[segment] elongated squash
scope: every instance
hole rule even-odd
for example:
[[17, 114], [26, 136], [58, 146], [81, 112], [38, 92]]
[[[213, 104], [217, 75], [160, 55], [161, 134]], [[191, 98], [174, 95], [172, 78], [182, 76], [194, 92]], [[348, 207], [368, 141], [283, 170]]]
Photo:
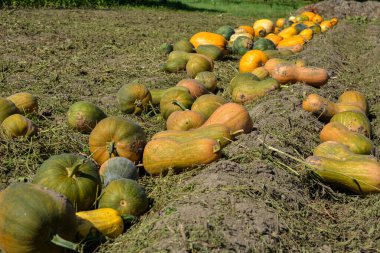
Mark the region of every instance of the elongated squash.
[[143, 162], [145, 170], [152, 175], [166, 174], [170, 168], [180, 170], [190, 168], [194, 166], [211, 163], [219, 158], [221, 149], [220, 144], [216, 141], [210, 138], [199, 138], [184, 142], [180, 142], [172, 139], [158, 139], [148, 142], [144, 149]]
[[233, 90], [232, 94], [232, 98], [233, 102], [240, 103], [244, 104], [245, 103], [256, 100], [266, 95], [272, 91], [276, 90], [280, 88], [280, 85], [275, 79], [271, 78], [267, 78], [267, 79], [259, 81], [255, 81], [243, 82], [237, 85]]

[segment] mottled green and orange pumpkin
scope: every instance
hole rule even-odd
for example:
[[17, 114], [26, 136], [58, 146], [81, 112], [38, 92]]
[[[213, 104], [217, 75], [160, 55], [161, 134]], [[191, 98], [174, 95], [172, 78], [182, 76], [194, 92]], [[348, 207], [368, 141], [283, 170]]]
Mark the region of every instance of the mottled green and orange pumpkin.
[[131, 83], [133, 84], [126, 84], [121, 87], [117, 93], [117, 100], [121, 111], [128, 114], [140, 114], [145, 111], [146, 111], [152, 100], [152, 96], [146, 86], [143, 84]]
[[38, 111], [38, 100], [36, 96], [30, 93], [26, 92], [20, 92], [7, 97], [7, 99], [13, 102], [19, 110], [20, 112], [24, 114], [31, 113], [37, 113]]
[[9, 100], [4, 98], [0, 98], [0, 123], [2, 123], [5, 119], [11, 115], [21, 113], [14, 103]]
[[24, 136], [25, 137], [30, 137], [38, 133], [38, 127], [29, 119], [20, 114], [13, 114], [5, 119], [1, 124], [1, 128], [4, 133], [6, 137], [11, 138]]
[[181, 111], [184, 109], [190, 109], [190, 108], [194, 101], [194, 99], [188, 90], [187, 88], [187, 91], [183, 89], [169, 89], [168, 91], [163, 94], [160, 103], [160, 108], [161, 114], [165, 120], [166, 119], [170, 116], [171, 112], [172, 113], [175, 111]]
[[68, 109], [67, 115], [68, 125], [72, 128], [80, 132], [85, 133], [89, 133], [96, 125], [100, 121], [106, 117], [106, 115], [99, 107], [92, 103], [87, 101], [79, 101], [70, 106], [69, 111]]

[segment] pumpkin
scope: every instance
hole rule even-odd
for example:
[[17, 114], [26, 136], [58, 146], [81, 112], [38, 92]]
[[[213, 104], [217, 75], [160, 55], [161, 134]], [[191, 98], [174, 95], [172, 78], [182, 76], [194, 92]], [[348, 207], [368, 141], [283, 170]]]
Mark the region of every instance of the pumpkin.
[[158, 106], [160, 103], [161, 98], [163, 94], [168, 90], [164, 89], [150, 89], [151, 97], [152, 95], [152, 100], [151, 102], [153, 106]]
[[111, 181], [122, 178], [126, 178], [136, 180], [138, 179], [138, 172], [136, 167], [133, 162], [126, 158], [122, 157], [113, 157], [108, 160], [100, 166], [99, 173], [101, 175], [104, 187], [105, 186], [107, 186]]
[[251, 73], [256, 76], [261, 80], [262, 80], [268, 77], [269, 76], [269, 72], [263, 67], [259, 67], [255, 69], [251, 72]]
[[92, 131], [89, 137], [89, 145], [90, 151], [94, 160], [101, 165], [110, 158], [118, 156], [127, 158], [134, 162], [136, 162], [140, 160], [143, 149], [146, 142], [146, 136], [143, 129], [137, 124], [128, 119], [112, 116], [113, 117], [108, 117], [99, 122]]
[[293, 25], [294, 27], [297, 31], [297, 33], [299, 33], [305, 29], [309, 27], [307, 26], [303, 23], [298, 23]]
[[361, 159], [368, 160], [372, 160], [377, 161], [376, 157], [375, 157], [371, 155], [366, 155], [356, 154], [351, 151], [348, 146], [345, 145], [341, 143], [334, 141], [328, 141], [322, 143], [316, 147], [313, 151], [313, 156], [318, 156], [340, 160], [344, 161], [347, 160], [363, 160]]
[[244, 33], [245, 34], [249, 34], [253, 36], [255, 35], [250, 33], [247, 31], [247, 30], [241, 27], [236, 28], [234, 30], [235, 34], [240, 34]]
[[255, 32], [253, 28], [253, 27], [245, 25], [240, 26], [237, 28], [240, 28], [244, 30], [246, 30], [244, 31], [252, 35], [253, 37], [255, 33]]
[[314, 18], [316, 14], [315, 13], [310, 11], [305, 11], [307, 12], [303, 12], [302, 11], [301, 16], [307, 16], [308, 20], [310, 20], [310, 21]]
[[361, 195], [376, 193], [380, 192], [380, 164], [376, 161], [372, 159], [348, 160], [340, 160], [317, 156], [311, 156], [306, 159], [306, 162], [310, 165], [312, 171], [318, 175], [322, 180], [322, 181], [340, 189], [347, 190]]
[[222, 49], [224, 49], [227, 43], [226, 39], [221, 35], [219, 34], [207, 32], [201, 32], [197, 33], [191, 37], [190, 41], [196, 49], [198, 46], [203, 45], [213, 45], [218, 47]]
[[[169, 73], [177, 73], [181, 71], [186, 69], [186, 65], [188, 61], [188, 60], [180, 58], [178, 58], [176, 59], [168, 60], [167, 62], [162, 65], [161, 66], [161, 70], [162, 70]], [[174, 50], [173, 52], [175, 52]]]
[[321, 27], [317, 24], [309, 27], [313, 32], [314, 34], [318, 34], [322, 32], [321, 29]]
[[194, 99], [187, 89], [187, 91], [183, 89], [169, 89], [168, 91], [164, 93], [161, 99], [160, 104], [160, 110], [162, 115], [164, 119], [167, 119], [170, 115], [172, 113], [175, 111], [181, 111], [185, 109], [189, 109], [193, 103]]
[[283, 27], [285, 23], [285, 19], [283, 18], [278, 18], [275, 23], [276, 27], [282, 28]]
[[313, 17], [312, 21], [315, 23], [319, 23], [318, 24], [322, 22], [323, 20], [322, 16], [321, 16], [318, 14], [317, 14]]
[[268, 59], [264, 52], [260, 50], [250, 50], [242, 56], [242, 57], [239, 64], [239, 69], [240, 73], [248, 73], [252, 72], [255, 68], [259, 67], [266, 63]]
[[323, 21], [320, 23], [321, 31], [324, 32], [325, 32], [333, 27], [333, 26], [330, 21], [326, 20], [327, 21]]
[[87, 133], [91, 132], [98, 122], [107, 117], [105, 113], [98, 107], [94, 104], [90, 102], [84, 101], [80, 101], [71, 105], [67, 113], [67, 119], [69, 127], [70, 127], [82, 133]]
[[311, 94], [306, 97], [302, 104], [302, 108], [307, 111], [312, 113], [317, 116], [323, 121], [329, 121], [335, 114], [346, 111], [359, 111], [363, 113], [365, 113], [361, 107], [356, 104], [335, 103], [330, 101], [329, 100], [324, 98], [317, 94]]
[[164, 54], [166, 55], [170, 53], [174, 50], [173, 47], [173, 45], [169, 43], [164, 43], [159, 47], [159, 51]]
[[251, 50], [254, 44], [253, 40], [251, 38], [243, 36], [239, 37], [233, 42], [232, 51], [240, 55], [244, 55], [247, 51]]
[[264, 68], [270, 73], [272, 73], [277, 65], [283, 63], [288, 63], [290, 62], [284, 59], [278, 58], [272, 58], [270, 59], [265, 63]]
[[255, 21], [253, 25], [253, 29], [256, 31], [257, 29], [258, 31], [260, 27], [264, 28], [266, 33], [267, 34], [271, 33], [274, 27], [274, 25], [272, 21], [268, 19], [260, 19], [256, 21]]
[[350, 130], [350, 131], [362, 134], [369, 138], [371, 134], [371, 125], [369, 120], [366, 116], [366, 115], [359, 111], [345, 111], [336, 114], [331, 118], [330, 122], [338, 122], [342, 124]]
[[310, 41], [312, 39], [313, 35], [313, 30], [309, 28], [305, 29], [298, 34], [306, 41]]
[[332, 18], [330, 21], [331, 25], [334, 26], [338, 23], [338, 18]]
[[243, 82], [239, 84], [233, 89], [232, 96], [232, 101], [238, 103], [245, 103], [256, 100], [264, 96], [272, 91], [276, 90], [280, 88], [280, 84], [274, 79], [272, 78], [268, 78], [266, 79], [261, 81], [257, 81]]
[[317, 24], [311, 21], [305, 21], [301, 23], [303, 24], [307, 27], [309, 28], [313, 26], [317, 25]]
[[190, 53], [185, 52], [181, 51], [172, 51], [168, 56], [167, 60], [169, 61], [174, 60], [180, 59], [188, 61], [190, 58], [192, 54]]
[[348, 146], [353, 153], [360, 154], [371, 154], [373, 147], [371, 140], [364, 136], [364, 135], [352, 132], [345, 126], [338, 122], [330, 122], [324, 126], [320, 134], [320, 138], [322, 142], [329, 141], [335, 141], [343, 144]]
[[243, 82], [258, 81], [260, 80], [257, 76], [251, 73], [239, 73], [231, 80], [230, 85], [230, 93], [232, 94], [233, 91], [235, 87], [239, 84]]
[[115, 238], [123, 233], [124, 227], [124, 223], [123, 219], [120, 215], [115, 209], [109, 208], [101, 208], [94, 210], [77, 212], [76, 214], [78, 226], [77, 230], [80, 238], [84, 239], [90, 236], [93, 236], [94, 232], [98, 232], [107, 237], [111, 238]]
[[290, 56], [294, 54], [291, 50], [286, 50], [288, 49], [283, 50], [279, 50], [275, 49], [277, 50], [265, 50], [264, 52], [266, 55], [268, 59], [268, 62], [270, 59], [277, 58], [282, 58]]
[[201, 127], [206, 126], [214, 124], [222, 124], [228, 127], [230, 131], [235, 132], [240, 130], [244, 130], [244, 133], [248, 133], [252, 131], [253, 127], [253, 123], [251, 118], [247, 110], [241, 105], [234, 103], [227, 103], [217, 108], [214, 112]]
[[284, 39], [288, 38], [297, 34], [298, 32], [296, 28], [292, 26], [287, 28], [286, 28], [279, 32], [278, 35], [282, 37]]
[[266, 29], [264, 27], [260, 26], [259, 26], [255, 28], [255, 37], [265, 37], [267, 34]]
[[368, 114], [369, 109], [368, 107], [368, 103], [365, 96], [360, 92], [351, 90], [347, 91], [346, 91], [340, 95], [338, 99], [338, 103], [346, 104], [349, 105], [353, 105], [358, 107], [366, 114]]
[[290, 50], [294, 53], [296, 53], [300, 52], [304, 49], [304, 45], [302, 44], [296, 44], [292, 46], [278, 46], [277, 49], [280, 50]]
[[55, 155], [44, 161], [38, 169], [33, 179], [33, 183], [41, 185], [62, 194], [67, 197], [77, 210], [88, 210], [94, 203], [101, 188], [101, 182], [97, 166], [90, 160], [80, 155], [74, 154], [63, 154], [59, 155]]
[[191, 129], [200, 127], [205, 121], [205, 118], [199, 113], [190, 110], [187, 110], [183, 111], [176, 111], [171, 114], [170, 115], [167, 120], [166, 124], [166, 128], [169, 130], [182, 130], [186, 131]]
[[174, 51], [181, 51], [190, 53], [193, 52], [193, 45], [186, 39], [182, 39], [174, 43], [173, 47]]
[[187, 88], [192, 96], [193, 98], [197, 98], [209, 92], [207, 90], [204, 86], [199, 80], [193, 79], [181, 79], [176, 85], [176, 86], [183, 87]]
[[284, 39], [280, 36], [273, 33], [271, 33], [267, 35], [266, 34], [265, 39], [267, 39], [273, 42], [274, 48], [272, 49], [264, 49], [264, 51], [269, 50], [274, 50], [280, 41]]
[[9, 138], [18, 137], [22, 136], [29, 137], [34, 135], [37, 134], [38, 130], [37, 126], [30, 120], [23, 116], [24, 115], [17, 114], [13, 114], [5, 119], [1, 124], [1, 128], [4, 132], [5, 136]]
[[145, 111], [146, 111], [152, 99], [150, 92], [144, 84], [132, 83], [134, 84], [125, 84], [118, 90], [117, 95], [117, 100], [121, 111], [128, 114], [140, 114]]
[[300, 14], [302, 15], [296, 16], [296, 22], [298, 22], [309, 21], [309, 17], [306, 15]]
[[31, 113], [37, 113], [38, 111], [38, 101], [37, 97], [30, 93], [26, 92], [20, 92], [7, 97], [7, 99], [13, 102], [19, 110], [20, 112], [24, 114]]
[[303, 45], [305, 43], [305, 39], [300, 35], [295, 35], [288, 38], [282, 40], [278, 43], [277, 48], [281, 49], [282, 48], [291, 47], [297, 45]]
[[193, 78], [199, 73], [205, 71], [212, 71], [213, 69], [213, 60], [208, 57], [204, 55], [200, 54], [195, 54], [197, 55], [193, 55], [189, 60], [186, 65], [186, 71], [188, 76], [192, 78]]
[[230, 38], [235, 32], [233, 27], [226, 25], [227, 26], [223, 26], [217, 29], [218, 30], [214, 33], [221, 35], [228, 41]]
[[234, 42], [240, 37], [249, 37], [247, 38], [253, 39], [254, 36], [250, 35], [252, 34], [247, 33], [237, 33], [233, 34], [230, 38], [230, 39], [228, 43], [229, 45], [233, 45]]
[[[77, 223], [74, 210], [67, 198], [51, 190], [49, 190], [39, 185], [28, 183], [15, 183], [0, 192], [0, 248], [3, 252], [12, 253], [27, 253], [31, 252], [52, 253], [63, 252], [63, 248], [56, 245], [72, 246], [76, 246], [69, 242], [75, 238], [77, 227]], [[73, 251], [78, 247], [72, 247]]]
[[254, 42], [254, 44], [253, 49], [258, 50], [264, 51], [265, 50], [272, 50], [276, 49], [276, 47], [274, 43], [271, 40], [263, 38], [259, 38], [258, 40]]
[[224, 51], [220, 48], [214, 45], [201, 45], [197, 47], [196, 52], [199, 54], [205, 55], [206, 56], [213, 60], [218, 60], [222, 59], [224, 55]]
[[144, 150], [143, 160], [144, 168], [149, 174], [154, 175], [166, 174], [170, 168], [177, 170], [183, 170], [197, 165], [208, 164], [216, 160], [220, 157], [221, 153], [220, 154], [221, 148], [219, 143], [213, 139], [209, 138], [199, 138], [186, 141], [179, 141], [171, 139], [158, 139], [148, 142]]
[[195, 139], [202, 138], [209, 138], [213, 139], [219, 143], [221, 148], [225, 147], [233, 140], [235, 136], [242, 133], [244, 131], [240, 130], [235, 132], [231, 132], [229, 128], [221, 124], [214, 124], [205, 126], [187, 131], [179, 130], [169, 130], [156, 133], [152, 138], [152, 140], [163, 139], [172, 139], [178, 142], [188, 142]]
[[191, 110], [200, 114], [206, 119], [214, 112], [217, 108], [226, 103], [226, 101], [223, 97], [212, 94], [206, 94], [197, 98], [192, 105]]
[[280, 63], [274, 67], [273, 71], [269, 71], [272, 77], [282, 84], [299, 81], [315, 87], [320, 87], [327, 83], [329, 77], [327, 72], [325, 69], [314, 67], [298, 67], [294, 64], [284, 63]]
[[9, 100], [2, 98], [0, 98], [0, 123], [2, 123], [5, 119], [11, 115], [21, 113], [14, 103]]
[[148, 198], [145, 191], [143, 187], [138, 184], [135, 180], [123, 178], [124, 179], [120, 179], [112, 181], [105, 187], [101, 196], [99, 200], [99, 208], [112, 208], [117, 210], [120, 215], [132, 215], [137, 217], [141, 215], [146, 212], [149, 206]]
[[212, 72], [208, 71], [202, 71], [204, 72], [199, 72], [195, 77], [196, 80], [200, 81], [203, 85], [209, 92], [213, 92], [216, 90], [217, 86], [217, 79], [216, 75]]

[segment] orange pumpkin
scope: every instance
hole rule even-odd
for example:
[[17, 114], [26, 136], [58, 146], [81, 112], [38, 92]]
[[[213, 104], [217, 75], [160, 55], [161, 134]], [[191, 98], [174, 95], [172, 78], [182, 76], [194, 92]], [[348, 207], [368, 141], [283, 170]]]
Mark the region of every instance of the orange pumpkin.
[[244, 29], [246, 32], [254, 36], [255, 32], [253, 28], [253, 27], [245, 25], [241, 25], [243, 26], [239, 26], [238, 28]]
[[195, 98], [199, 97], [209, 92], [207, 90], [201, 82], [195, 79], [184, 79], [180, 81], [179, 81], [176, 86], [185, 87], [189, 90], [190, 94]]
[[190, 41], [193, 45], [196, 48], [201, 45], [213, 45], [218, 47], [222, 49], [224, 49], [227, 43], [227, 42], [223, 36], [219, 34], [207, 32], [201, 32], [197, 33], [191, 37]]
[[166, 124], [166, 128], [169, 130], [182, 130], [186, 131], [191, 129], [200, 127], [205, 121], [205, 118], [200, 114], [196, 112], [190, 110], [186, 110], [184, 111], [176, 111], [171, 114], [170, 115], [167, 120]]
[[258, 67], [259, 67], [266, 63], [268, 59], [266, 55], [263, 51], [259, 50], [251, 50], [246, 53], [243, 56], [240, 61], [239, 65], [239, 69], [240, 73], [247, 73], [251, 72]]
[[281, 40], [282, 40], [284, 39], [280, 36], [273, 33], [271, 33], [266, 36], [264, 37], [267, 39], [271, 40], [275, 45], [276, 46], [278, 45]]
[[274, 27], [274, 25], [272, 21], [268, 19], [261, 19], [256, 21], [255, 21], [253, 25], [253, 28], [255, 31], [260, 30], [261, 27], [264, 28], [266, 34], [268, 34], [272, 32]]

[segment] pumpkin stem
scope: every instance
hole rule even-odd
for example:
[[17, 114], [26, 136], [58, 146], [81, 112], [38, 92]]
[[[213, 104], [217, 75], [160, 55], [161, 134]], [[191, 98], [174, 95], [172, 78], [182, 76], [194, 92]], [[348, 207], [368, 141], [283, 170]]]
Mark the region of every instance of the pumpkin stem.
[[108, 152], [110, 157], [111, 157], [115, 150], [115, 143], [113, 140], [112, 143], [111, 141], [107, 147]]
[[234, 137], [242, 133], [244, 133], [244, 131], [245, 130], [242, 129], [238, 130], [234, 132], [230, 133], [233, 137]]
[[84, 160], [80, 160], [74, 164], [69, 173], [68, 177], [70, 178], [74, 176], [76, 173], [77, 175], [77, 173], [79, 169], [86, 161], [86, 159], [82, 159]]
[[182, 103], [177, 100], [175, 100], [171, 103], [178, 106], [184, 111], [190, 110], [186, 108]]
[[54, 244], [58, 246], [60, 246], [64, 248], [72, 250], [76, 252], [78, 252], [79, 248], [79, 244], [74, 243], [67, 240], [63, 238], [57, 234], [55, 235], [54, 235], [51, 241]]
[[217, 144], [213, 146], [213, 152], [216, 153], [220, 151], [221, 149], [221, 147], [220, 140], [217, 140]]

